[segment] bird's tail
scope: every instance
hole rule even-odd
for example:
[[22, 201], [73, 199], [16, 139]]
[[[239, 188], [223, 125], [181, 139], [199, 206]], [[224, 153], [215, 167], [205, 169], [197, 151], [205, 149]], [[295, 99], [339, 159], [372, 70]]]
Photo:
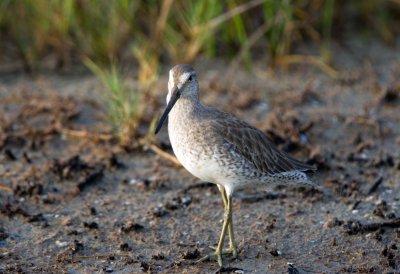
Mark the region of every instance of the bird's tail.
[[290, 171], [288, 172], [283, 172], [276, 174], [272, 175], [276, 180], [279, 184], [285, 185], [298, 186], [305, 186], [319, 188], [319, 184], [312, 180], [310, 178], [307, 174], [301, 171]]

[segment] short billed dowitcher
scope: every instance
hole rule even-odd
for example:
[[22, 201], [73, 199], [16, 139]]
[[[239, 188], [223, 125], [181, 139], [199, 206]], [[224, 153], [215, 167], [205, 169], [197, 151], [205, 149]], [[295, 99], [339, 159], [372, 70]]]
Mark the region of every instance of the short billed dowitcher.
[[[224, 220], [221, 234], [215, 251], [201, 260], [216, 257], [218, 264], [222, 267], [222, 254], [231, 254], [236, 258], [237, 250], [235, 243], [232, 219], [232, 194], [238, 189], [248, 186], [262, 186], [282, 184], [299, 185], [315, 185], [304, 172], [316, 170], [315, 168], [299, 161], [278, 150], [262, 131], [236, 118], [230, 114], [202, 104], [199, 99], [199, 85], [195, 70], [188, 65], [182, 64], [173, 67], [169, 73], [167, 106], [158, 123], [155, 131], [156, 135], [169, 115], [168, 132], [173, 150], [177, 158], [190, 173], [204, 181], [217, 184], [224, 204]], [[227, 232], [230, 240], [229, 249], [223, 250], [224, 239]]]

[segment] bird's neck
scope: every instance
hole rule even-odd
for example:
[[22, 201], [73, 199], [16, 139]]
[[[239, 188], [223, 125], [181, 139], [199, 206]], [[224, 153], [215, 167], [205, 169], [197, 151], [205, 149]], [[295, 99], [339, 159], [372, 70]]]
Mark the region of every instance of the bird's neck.
[[199, 110], [202, 106], [197, 98], [191, 98], [181, 97], [176, 103], [172, 109], [169, 115], [171, 120], [176, 119], [187, 119], [191, 117], [199, 111]]

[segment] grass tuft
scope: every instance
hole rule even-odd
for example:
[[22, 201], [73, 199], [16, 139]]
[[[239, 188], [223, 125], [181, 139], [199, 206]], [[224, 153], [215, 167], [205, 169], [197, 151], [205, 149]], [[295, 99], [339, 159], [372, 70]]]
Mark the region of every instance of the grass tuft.
[[107, 92], [106, 96], [107, 108], [107, 117], [115, 132], [122, 144], [128, 144], [133, 137], [135, 137], [136, 131], [139, 125], [142, 112], [142, 108], [140, 107], [137, 92], [133, 90], [129, 90], [122, 80], [121, 73], [113, 63], [109, 69], [105, 69], [94, 63], [91, 59], [87, 58], [84, 61], [85, 65], [96, 75], [105, 87]]
[[[224, 0], [159, 0], [140, 1], [122, 0], [1, 0], [0, 5], [0, 50], [9, 60], [18, 57], [26, 71], [50, 64], [42, 60], [51, 55], [56, 68], [76, 62], [82, 62], [94, 72], [108, 90], [108, 104], [109, 120], [120, 137], [135, 135], [141, 113], [139, 100], [135, 91], [128, 91], [115, 64], [129, 62], [137, 65], [137, 78], [142, 86], [148, 90], [158, 77], [161, 64], [192, 62], [200, 56], [232, 58], [236, 67], [242, 64], [251, 69], [252, 61], [265, 56], [271, 67], [278, 66], [287, 67], [291, 64], [300, 63], [310, 64], [319, 68], [332, 77], [336, 76], [331, 52], [332, 36], [345, 30], [350, 30], [351, 34], [375, 34], [385, 42], [393, 43], [399, 32], [400, 6], [399, 1], [389, 0], [349, 1], [321, 0]], [[312, 56], [299, 55], [293, 49], [299, 41], [307, 41], [311, 46], [320, 48], [319, 52]]]

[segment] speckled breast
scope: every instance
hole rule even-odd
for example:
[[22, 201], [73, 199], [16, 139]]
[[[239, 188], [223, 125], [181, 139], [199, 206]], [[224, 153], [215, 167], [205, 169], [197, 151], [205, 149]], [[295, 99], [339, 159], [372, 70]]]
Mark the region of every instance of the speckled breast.
[[213, 181], [212, 171], [211, 169], [214, 161], [212, 159], [212, 151], [209, 151], [203, 141], [196, 128], [191, 127], [184, 123], [169, 123], [168, 130], [171, 143], [174, 152], [177, 158], [186, 169], [192, 174], [202, 180], [209, 181]]

